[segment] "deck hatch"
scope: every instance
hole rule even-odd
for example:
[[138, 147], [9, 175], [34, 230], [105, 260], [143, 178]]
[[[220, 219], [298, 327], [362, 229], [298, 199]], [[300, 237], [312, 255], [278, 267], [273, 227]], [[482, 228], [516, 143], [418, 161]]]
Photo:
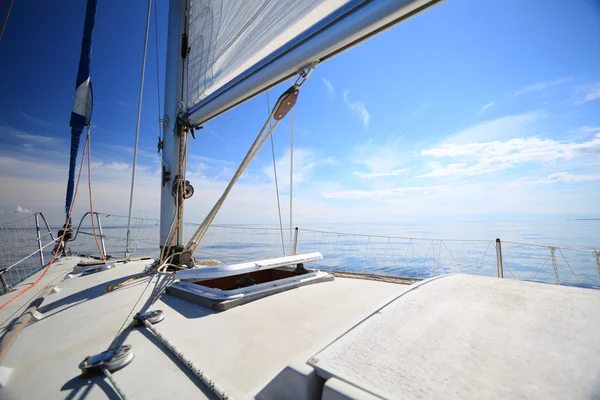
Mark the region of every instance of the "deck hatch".
[[319, 261], [322, 257], [321, 253], [312, 253], [304, 255], [297, 255], [230, 265], [181, 271], [175, 276], [180, 279], [167, 288], [167, 293], [180, 297], [192, 302], [221, 311], [268, 296], [305, 285], [333, 280], [333, 275], [317, 270], [304, 267], [304, 262]]

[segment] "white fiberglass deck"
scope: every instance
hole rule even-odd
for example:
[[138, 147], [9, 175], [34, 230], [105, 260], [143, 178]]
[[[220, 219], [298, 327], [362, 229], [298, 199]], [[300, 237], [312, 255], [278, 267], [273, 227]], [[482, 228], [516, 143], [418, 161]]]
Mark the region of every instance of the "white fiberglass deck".
[[[355, 279], [337, 279], [333, 281], [299, 288], [219, 313], [169, 295], [164, 295], [149, 309], [163, 309], [166, 320], [155, 326], [190, 359], [233, 398], [252, 398], [281, 371], [292, 362], [303, 362], [377, 308], [407, 289], [405, 285]], [[141, 271], [148, 261], [122, 264], [111, 270], [83, 277], [77, 277], [60, 283], [61, 291], [50, 296], [42, 308], [45, 318], [25, 328], [1, 365], [13, 369], [7, 384], [0, 391], [0, 399], [37, 398], [119, 398], [104, 377], [81, 379], [78, 365], [84, 357], [107, 349], [139, 299], [135, 312], [142, 308], [155, 286], [146, 279], [108, 294], [105, 289], [108, 282], [115, 283]], [[128, 398], [162, 399], [167, 398], [197, 398], [203, 393], [210, 398], [210, 392], [194, 377], [144, 328], [135, 328], [122, 341], [132, 345], [135, 356], [133, 363], [113, 374]], [[60, 266], [64, 274], [71, 270], [77, 259]]]
[[[386, 398], [593, 398], [599, 396], [600, 344], [600, 291], [460, 275], [435, 278], [411, 286], [363, 279], [342, 278], [289, 290], [220, 313], [164, 293], [151, 307], [148, 303], [158, 278], [146, 278], [110, 293], [105, 288], [140, 273], [149, 261], [119, 264], [114, 269], [61, 282], [60, 291], [49, 296], [40, 310], [45, 317], [25, 328], [0, 365], [0, 399], [42, 398], [95, 399], [120, 398], [104, 377], [81, 378], [78, 366], [85, 356], [105, 351], [113, 341], [132, 345], [136, 357], [131, 364], [112, 374], [129, 399], [212, 398], [213, 394], [145, 328], [134, 328], [117, 335], [135, 312], [147, 308], [164, 310], [165, 320], [154, 327], [233, 399], [295, 397], [303, 381], [281, 373], [290, 365], [297, 366], [318, 381], [318, 388], [304, 398]], [[72, 258], [53, 268], [39, 285], [40, 289], [70, 272], [79, 259]], [[17, 303], [0, 312], [1, 320], [12, 320]]]
[[439, 398], [494, 398], [587, 399], [600, 398], [600, 291], [464, 275], [452, 275], [428, 280], [414, 285], [401, 296], [313, 357], [311, 363], [323, 378], [335, 377], [384, 398], [422, 399]]

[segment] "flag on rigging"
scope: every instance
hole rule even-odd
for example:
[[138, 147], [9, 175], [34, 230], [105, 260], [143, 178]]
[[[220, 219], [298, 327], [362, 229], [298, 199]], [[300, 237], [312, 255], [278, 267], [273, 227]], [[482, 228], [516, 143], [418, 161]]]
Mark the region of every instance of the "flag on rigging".
[[71, 134], [71, 145], [69, 171], [65, 206], [66, 212], [68, 215], [73, 199], [75, 170], [78, 151], [81, 134], [85, 128], [90, 125], [93, 98], [92, 93], [92, 85], [90, 75], [90, 65], [91, 55], [92, 33], [95, 22], [97, 4], [97, 0], [88, 0], [87, 4], [81, 49], [79, 64], [76, 82], [75, 96], [70, 120]]

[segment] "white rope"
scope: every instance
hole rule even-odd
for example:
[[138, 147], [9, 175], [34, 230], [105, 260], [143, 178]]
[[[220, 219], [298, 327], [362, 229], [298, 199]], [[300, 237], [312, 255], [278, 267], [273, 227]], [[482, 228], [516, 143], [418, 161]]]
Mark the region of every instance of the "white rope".
[[147, 50], [147, 46], [149, 31], [152, 6], [152, 0], [148, 0], [148, 7], [145, 32], [143, 53], [141, 77], [138, 104], [136, 128], [135, 140], [133, 156], [131, 187], [130, 192], [129, 207], [126, 246], [125, 257], [129, 257], [130, 253], [131, 219], [134, 191], [135, 176], [139, 138], [139, 134], [141, 117], [145, 71]]
[[280, 122], [278, 119], [271, 127], [268, 131], [264, 134], [277, 108], [275, 107], [260, 131], [251, 147], [226, 188], [224, 192], [217, 202], [213, 207], [196, 232], [191, 238], [185, 249], [193, 254], [204, 235], [236, 182], [243, 173], [248, 165]]
[[[281, 210], [280, 203], [280, 198], [278, 184], [278, 179], [277, 174], [275, 153], [274, 146], [274, 142], [273, 135], [271, 135], [270, 138], [272, 154], [273, 165], [275, 185], [276, 191], [277, 203], [279, 222], [281, 239], [282, 249], [283, 255], [285, 255], [285, 251], [284, 236], [283, 231]], [[266, 95], [267, 109], [269, 114], [271, 111], [269, 99], [269, 94], [267, 90]]]
[[[277, 101], [267, 120], [263, 126], [249, 150], [224, 192], [185, 247], [182, 255], [186, 258], [194, 259], [191, 257], [198, 247], [202, 239], [231, 190], [239, 178], [278, 125], [281, 119], [277, 119], [274, 124], [270, 125], [271, 121], [280, 107], [282, 103], [288, 96], [284, 97], [285, 92]], [[313, 71], [314, 65], [311, 65], [300, 71], [297, 79], [290, 89], [295, 91], [296, 96], [300, 88]]]

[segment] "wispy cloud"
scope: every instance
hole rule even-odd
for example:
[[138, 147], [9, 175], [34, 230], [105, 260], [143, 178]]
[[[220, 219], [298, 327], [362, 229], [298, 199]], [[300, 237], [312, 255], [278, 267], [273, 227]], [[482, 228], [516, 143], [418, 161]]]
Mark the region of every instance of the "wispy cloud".
[[370, 115], [364, 104], [360, 101], [356, 101], [352, 102], [348, 100], [349, 88], [344, 93], [343, 97], [344, 101], [349, 108], [361, 118], [364, 127], [367, 128], [369, 127]]
[[388, 198], [401, 197], [409, 195], [429, 195], [438, 192], [447, 188], [447, 187], [443, 185], [437, 186], [405, 187], [400, 187], [384, 189], [366, 190], [352, 190], [329, 192], [321, 193], [322, 197], [332, 199], [356, 199], [379, 198]]
[[[294, 185], [309, 181], [314, 177], [316, 170], [319, 166], [335, 164], [336, 161], [331, 157], [324, 158], [311, 149], [307, 148], [296, 148], [293, 155], [294, 165], [293, 177]], [[283, 155], [276, 160], [276, 165], [280, 190], [289, 190], [290, 162], [290, 152], [288, 148]], [[268, 177], [270, 181], [274, 182], [274, 174], [272, 162], [262, 166], [261, 171]]]
[[53, 137], [38, 135], [31, 134], [18, 129], [13, 128], [7, 125], [2, 125], [0, 128], [0, 134], [7, 134], [26, 141], [30, 141], [41, 143], [49, 143], [58, 141], [59, 139]]
[[479, 114], [482, 114], [488, 109], [495, 105], [495, 103], [494, 102], [490, 102], [481, 107]]
[[32, 122], [38, 125], [45, 127], [51, 127], [53, 124], [51, 122], [41, 118], [28, 114], [23, 111], [20, 111], [20, 113], [23, 117]]
[[600, 99], [600, 82], [594, 83], [582, 86], [581, 86], [575, 90], [575, 94], [580, 98], [576, 102], [576, 104], [580, 104], [591, 101], [595, 100]]
[[351, 173], [359, 178], [366, 179], [372, 179], [376, 178], [385, 177], [397, 176], [403, 173], [409, 169], [407, 168], [403, 168], [405, 169], [398, 169], [384, 172], [374, 173], [366, 173], [354, 171], [355, 172]]
[[15, 136], [21, 139], [29, 141], [33, 141], [43, 143], [48, 143], [53, 142], [57, 140], [56, 138], [46, 136], [36, 135], [26, 133], [16, 134]]
[[571, 81], [574, 77], [566, 77], [563, 78], [532, 84], [526, 86], [514, 93], [514, 97], [515, 97], [530, 93], [535, 92], [543, 91], [549, 88], [561, 85]]
[[425, 110], [428, 106], [429, 104], [430, 103], [426, 102], [422, 104], [421, 105], [421, 106], [412, 112], [412, 114], [413, 116], [418, 114]]
[[322, 80], [329, 92], [332, 96], [334, 95], [335, 91], [333, 86], [330, 81], [325, 78], [322, 78]]
[[550, 175], [546, 178], [535, 182], [538, 183], [556, 183], [565, 182], [569, 183], [572, 182], [576, 182], [591, 181], [600, 180], [600, 173], [580, 174], [573, 174], [569, 172], [559, 172]]
[[355, 162], [363, 166], [368, 170], [368, 174], [377, 175], [389, 174], [392, 171], [401, 171], [401, 167], [406, 163], [407, 157], [407, 153], [402, 144], [401, 138], [393, 141], [387, 141], [383, 143], [376, 143], [369, 141], [355, 148], [353, 157]]
[[491, 120], [488, 120], [462, 130], [448, 137], [444, 143], [451, 143], [462, 144], [482, 142], [518, 137], [527, 135], [531, 136], [532, 132], [532, 124], [544, 116], [542, 113], [533, 112], [523, 114], [507, 116]]

